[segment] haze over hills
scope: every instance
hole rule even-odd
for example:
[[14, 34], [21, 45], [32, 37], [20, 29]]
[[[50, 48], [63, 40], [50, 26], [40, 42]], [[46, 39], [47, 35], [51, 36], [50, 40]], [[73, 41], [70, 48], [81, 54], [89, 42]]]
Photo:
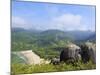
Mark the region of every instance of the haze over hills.
[[[86, 39], [88, 40], [91, 39], [92, 40], [92, 39], [95, 40], [96, 37], [96, 34], [95, 31], [80, 31], [80, 30], [74, 30], [74, 31], [61, 31], [61, 30], [54, 30], [54, 29], [51, 29], [51, 30], [45, 30], [45, 31], [41, 31], [41, 30], [27, 30], [22, 28], [12, 28], [11, 32], [12, 31], [12, 34], [18, 32], [16, 35], [19, 35], [20, 33], [24, 33], [26, 37], [26, 35], [30, 35], [30, 37], [33, 35], [34, 36], [35, 35], [35, 36], [38, 36], [38, 38], [41, 38], [42, 39], [42, 38], [48, 38], [49, 37], [55, 38], [57, 40], [57, 39], [60, 40], [60, 39], [64, 39], [67, 38], [67, 39], [70, 38], [72, 40], [78, 41], [78, 40], [86, 40]], [[24, 35], [23, 35], [24, 36]], [[20, 37], [20, 36], [19, 37]]]

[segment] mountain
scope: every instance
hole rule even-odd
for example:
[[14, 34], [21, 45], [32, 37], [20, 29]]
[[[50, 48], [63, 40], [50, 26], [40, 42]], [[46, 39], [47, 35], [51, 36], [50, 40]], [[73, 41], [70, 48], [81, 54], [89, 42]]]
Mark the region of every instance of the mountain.
[[86, 39], [87, 40], [91, 40], [95, 41], [96, 39], [96, 33], [93, 34]]
[[67, 32], [71, 35], [71, 38], [72, 36], [74, 40], [77, 41], [87, 40], [88, 39], [89, 41], [89, 37], [93, 36], [95, 33], [96, 32], [90, 31], [71, 31]]
[[28, 31], [23, 28], [11, 28], [11, 32], [19, 32]]
[[55, 44], [57, 44], [61, 42], [59, 41], [63, 41], [63, 43], [67, 41], [84, 41], [91, 40], [95, 40], [96, 35], [95, 32], [91, 31], [68, 31], [54, 30], [48, 30], [44, 31], [36, 30], [27, 30], [20, 28], [12, 28], [12, 42], [16, 41], [17, 42], [21, 42], [34, 44], [40, 46], [45, 46]]
[[45, 31], [44, 31], [40, 33], [42, 37], [46, 38], [45, 37], [51, 38], [49, 37], [51, 37], [56, 40], [60, 40], [69, 39], [70, 40], [71, 39], [72, 40], [71, 36], [66, 32], [65, 31], [57, 30], [47, 30]]

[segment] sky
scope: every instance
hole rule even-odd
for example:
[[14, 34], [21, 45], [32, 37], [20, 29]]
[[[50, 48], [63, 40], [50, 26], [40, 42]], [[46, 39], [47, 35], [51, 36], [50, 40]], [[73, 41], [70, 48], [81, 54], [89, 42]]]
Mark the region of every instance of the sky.
[[54, 29], [66, 31], [71, 30], [81, 30], [86, 31], [88, 30], [95, 31], [95, 6], [79, 5], [64, 4], [48, 3], [34, 2], [12, 1], [12, 27], [22, 28], [27, 29], [44, 30]]

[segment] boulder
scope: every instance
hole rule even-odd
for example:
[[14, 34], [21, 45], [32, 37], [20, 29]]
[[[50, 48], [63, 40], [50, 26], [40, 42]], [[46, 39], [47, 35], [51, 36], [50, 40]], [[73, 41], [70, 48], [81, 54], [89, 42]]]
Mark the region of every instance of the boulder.
[[82, 60], [85, 64], [86, 63], [90, 61], [93, 61], [91, 62], [96, 63], [96, 45], [90, 42], [87, 42], [85, 43], [80, 46], [81, 48], [81, 54]]
[[81, 51], [79, 46], [76, 45], [71, 43], [70, 45], [69, 43], [65, 49], [61, 51], [60, 58], [60, 62], [61, 62], [64, 61], [62, 62], [72, 63], [76, 62], [81, 58], [80, 54], [80, 50]]
[[24, 50], [26, 51], [22, 51], [12, 52], [17, 55], [22, 59], [28, 64], [35, 64], [33, 65], [37, 64], [40, 64], [41, 61], [39, 56], [33, 52], [31, 51], [33, 50]]

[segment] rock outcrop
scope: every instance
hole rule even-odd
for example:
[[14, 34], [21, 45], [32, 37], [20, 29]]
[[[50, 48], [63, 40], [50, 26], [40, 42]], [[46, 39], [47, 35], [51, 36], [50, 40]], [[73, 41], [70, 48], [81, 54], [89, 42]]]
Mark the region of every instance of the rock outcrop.
[[60, 61], [69, 62], [69, 63], [78, 61], [79, 57], [80, 59], [80, 53], [79, 55], [80, 51], [80, 47], [76, 45], [71, 43], [72, 44], [68, 44], [66, 48], [61, 52], [60, 57]]

